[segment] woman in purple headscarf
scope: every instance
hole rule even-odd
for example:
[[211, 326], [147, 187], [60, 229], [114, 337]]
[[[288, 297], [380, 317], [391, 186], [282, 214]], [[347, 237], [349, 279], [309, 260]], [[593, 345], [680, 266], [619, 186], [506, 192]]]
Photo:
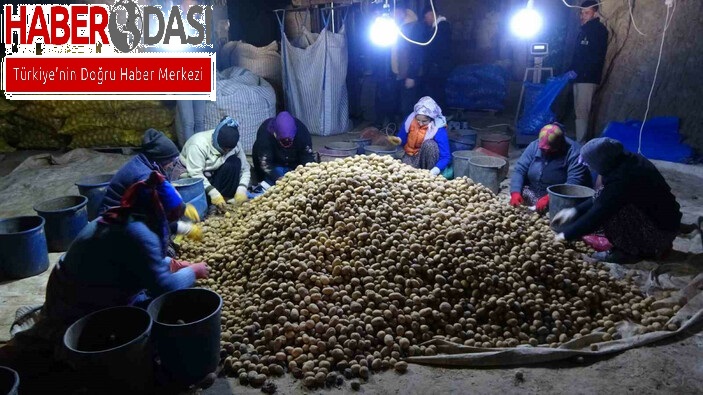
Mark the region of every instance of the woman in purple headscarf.
[[287, 172], [297, 167], [314, 161], [311, 136], [306, 126], [299, 120], [284, 110], [274, 118], [270, 118], [263, 122], [258, 131], [256, 140], [253, 147], [252, 154], [255, 174], [259, 180], [272, 185]]

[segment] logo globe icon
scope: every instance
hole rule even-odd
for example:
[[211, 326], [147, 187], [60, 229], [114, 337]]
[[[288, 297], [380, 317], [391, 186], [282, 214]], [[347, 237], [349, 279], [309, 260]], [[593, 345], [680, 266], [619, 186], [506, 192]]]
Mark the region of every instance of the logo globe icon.
[[[132, 0], [117, 0], [111, 8], [111, 10], [108, 27], [112, 44], [120, 51], [125, 53], [133, 51], [139, 44], [141, 40], [142, 32], [140, 28], [143, 24], [143, 17], [140, 9], [136, 2]], [[120, 25], [117, 20], [120, 13], [126, 14], [126, 22]]]

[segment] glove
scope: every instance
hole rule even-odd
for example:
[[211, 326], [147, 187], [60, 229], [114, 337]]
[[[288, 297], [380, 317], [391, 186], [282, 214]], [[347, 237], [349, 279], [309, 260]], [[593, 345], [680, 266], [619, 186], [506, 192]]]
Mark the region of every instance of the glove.
[[194, 272], [197, 280], [198, 279], [203, 279], [208, 278], [209, 274], [209, 268], [204, 262], [200, 262], [200, 263], [191, 264], [190, 267]]
[[188, 203], [185, 209], [184, 216], [193, 222], [198, 222], [200, 221], [200, 217], [197, 210], [192, 204]]
[[516, 207], [520, 205], [524, 202], [523, 197], [522, 197], [520, 192], [513, 192], [511, 193], [510, 204], [511, 206]]
[[572, 220], [577, 214], [577, 210], [574, 208], [569, 208], [567, 209], [563, 209], [558, 212], [551, 221], [551, 227], [559, 226]]
[[182, 269], [191, 265], [190, 263], [186, 261], [182, 261], [174, 259], [171, 259], [170, 268], [171, 273], [174, 273]]
[[247, 191], [246, 187], [242, 186], [239, 186], [236, 191], [234, 198], [235, 199], [235, 203], [239, 205], [247, 201], [248, 200]]
[[415, 87], [415, 80], [410, 78], [406, 78], [404, 84], [405, 88], [407, 89], [411, 89]]
[[430, 171], [430, 173], [432, 176], [436, 176], [440, 174], [441, 171], [440, 170], [438, 167], [433, 167]]
[[196, 241], [202, 241], [203, 237], [203, 233], [202, 228], [198, 225], [191, 223], [183, 221], [178, 221], [177, 226], [177, 234], [184, 235], [190, 239]]
[[395, 146], [399, 146], [401, 144], [401, 140], [399, 137], [395, 136], [388, 136], [387, 139], [387, 141], [391, 144]]
[[211, 203], [221, 209], [224, 209], [226, 205], [226, 202], [224, 198], [221, 194], [217, 189], [213, 188], [208, 193], [209, 198], [210, 196], [211, 202]]
[[559, 233], [555, 235], [555, 241], [560, 243], [566, 240], [565, 239], [564, 233]]
[[536, 206], [536, 210], [539, 214], [544, 212], [548, 209], [549, 203], [549, 195], [545, 195], [537, 201]]

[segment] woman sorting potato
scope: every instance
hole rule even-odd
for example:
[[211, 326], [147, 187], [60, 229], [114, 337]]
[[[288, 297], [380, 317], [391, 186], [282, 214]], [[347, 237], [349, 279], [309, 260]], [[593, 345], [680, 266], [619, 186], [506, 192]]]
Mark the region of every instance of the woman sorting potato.
[[13, 340], [14, 347], [43, 347], [58, 343], [68, 327], [82, 317], [98, 310], [116, 306], [132, 305], [143, 306], [152, 298], [169, 291], [191, 287], [197, 279], [208, 278], [209, 270], [205, 263], [192, 264], [165, 257], [170, 234], [169, 222], [180, 218], [186, 206], [175, 188], [157, 172], [153, 172], [148, 179], [134, 184], [124, 194], [120, 206], [111, 208], [84, 228], [72, 243], [69, 249], [52, 270], [47, 284], [46, 299], [37, 323], [29, 330], [18, 333]]
[[397, 136], [387, 137], [390, 143], [397, 146], [402, 145], [405, 153], [401, 161], [415, 168], [426, 169], [434, 176], [438, 175], [451, 164], [451, 155], [446, 127], [446, 120], [436, 102], [430, 96], [425, 96], [416, 103], [413, 111], [406, 119]]
[[591, 176], [586, 166], [579, 162], [580, 145], [572, 139], [566, 137], [560, 125], [553, 123], [544, 126], [540, 131], [538, 139], [529, 144], [522, 154], [516, 165], [511, 178], [510, 189], [510, 204], [515, 207], [522, 204], [535, 207], [536, 211], [542, 213], [548, 209], [549, 203], [548, 186], [560, 184], [571, 184], [587, 186], [591, 186]]
[[247, 199], [247, 188], [250, 181], [250, 167], [243, 149], [240, 143], [239, 124], [233, 119], [229, 117], [224, 117], [215, 129], [197, 133], [188, 139], [183, 148], [172, 174], [172, 179], [187, 178], [203, 178], [205, 189], [212, 204], [223, 209], [227, 203], [244, 203]]
[[277, 180], [291, 170], [299, 166], [315, 161], [312, 148], [312, 141], [310, 133], [306, 126], [298, 119], [293, 117], [289, 112], [283, 111], [275, 117], [265, 120], [258, 129], [256, 140], [253, 147], [252, 154], [254, 169], [257, 179], [262, 182], [263, 189], [275, 184]]
[[576, 240], [602, 227], [605, 235], [613, 246], [610, 251], [593, 255], [596, 259], [618, 263], [630, 263], [643, 259], [658, 258], [670, 251], [679, 228], [682, 214], [670, 187], [653, 164], [641, 155], [625, 151], [623, 146], [619, 141], [608, 138], [597, 138], [585, 144], [581, 150], [581, 161], [602, 177], [603, 187], [594, 198], [584, 202], [575, 208], [562, 209], [552, 221], [552, 225], [558, 227], [557, 240]]

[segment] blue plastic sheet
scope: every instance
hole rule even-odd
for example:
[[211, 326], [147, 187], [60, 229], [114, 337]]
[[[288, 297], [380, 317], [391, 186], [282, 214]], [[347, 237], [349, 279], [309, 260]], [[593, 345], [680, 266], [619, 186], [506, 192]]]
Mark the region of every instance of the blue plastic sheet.
[[471, 110], [502, 110], [507, 93], [507, 78], [505, 70], [499, 66], [495, 65], [463, 65], [455, 68], [447, 79], [446, 90], [446, 100], [449, 107], [459, 108]]
[[[688, 163], [694, 160], [695, 153], [692, 147], [682, 143], [682, 137], [679, 133], [679, 117], [657, 117], [649, 120], [645, 123], [642, 134], [642, 153], [646, 158], [681, 163]], [[603, 136], [613, 138], [622, 142], [626, 149], [632, 152], [638, 152], [639, 135], [642, 122], [638, 120], [629, 120], [625, 122], [609, 122], [603, 133]]]
[[560, 76], [549, 78], [545, 84], [537, 84], [525, 82], [524, 103], [524, 109], [517, 125], [518, 132], [524, 135], [537, 135], [543, 126], [556, 120], [556, 116], [551, 109], [551, 105], [571, 79], [575, 78], [576, 74], [571, 71]]

